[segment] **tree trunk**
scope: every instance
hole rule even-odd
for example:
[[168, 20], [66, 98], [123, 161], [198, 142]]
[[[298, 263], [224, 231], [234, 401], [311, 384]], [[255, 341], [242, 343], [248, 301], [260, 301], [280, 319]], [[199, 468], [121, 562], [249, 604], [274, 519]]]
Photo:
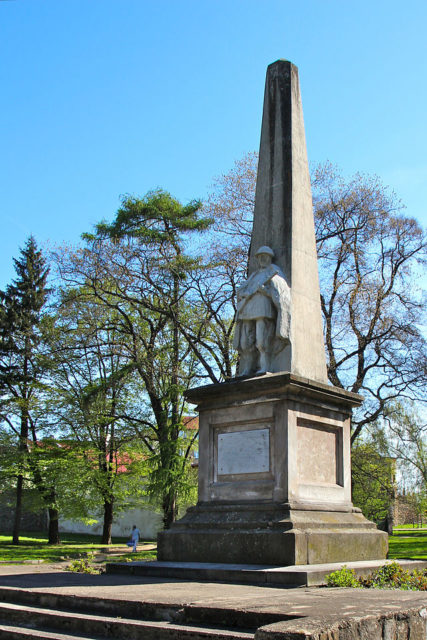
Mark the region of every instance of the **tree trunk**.
[[33, 477], [33, 481], [42, 498], [44, 504], [48, 511], [49, 522], [48, 525], [48, 544], [60, 544], [59, 533], [59, 512], [57, 506], [57, 500], [56, 491], [54, 486], [47, 487], [43, 480], [39, 470], [32, 460], [30, 458], [29, 464]]
[[48, 544], [60, 544], [59, 533], [59, 514], [56, 508], [49, 507], [48, 512], [49, 516], [48, 535]]
[[171, 405], [171, 426], [168, 435], [169, 445], [166, 449], [166, 465], [168, 470], [171, 475], [171, 486], [164, 489], [162, 504], [164, 529], [169, 529], [176, 518], [176, 501], [177, 497], [175, 476], [176, 468], [177, 441], [179, 436], [179, 371], [180, 363], [179, 340], [179, 290], [180, 284], [178, 276], [174, 273], [174, 289], [171, 320], [173, 333], [171, 379], [170, 393]]
[[111, 538], [111, 534], [113, 519], [113, 511], [114, 501], [113, 498], [104, 500], [104, 512], [103, 531], [101, 539], [101, 544], [111, 544], [112, 540]]
[[23, 476], [19, 475], [17, 479], [16, 494], [16, 500], [14, 520], [13, 529], [13, 544], [19, 544], [19, 538], [21, 521], [22, 509], [23, 480]]
[[[13, 531], [13, 544], [19, 544], [19, 539], [22, 511], [22, 501], [23, 491], [24, 475], [18, 475], [16, 491], [16, 504]], [[26, 402], [24, 402], [21, 412], [21, 423], [19, 443], [19, 451], [25, 455], [27, 451], [28, 425], [28, 411]], [[27, 398], [27, 390], [25, 385], [23, 394], [25, 399]], [[26, 359], [24, 365], [24, 372], [26, 375], [27, 369]]]
[[166, 493], [164, 494], [162, 503], [163, 513], [163, 519], [164, 529], [169, 529], [176, 518], [176, 496], [174, 491], [171, 489]]

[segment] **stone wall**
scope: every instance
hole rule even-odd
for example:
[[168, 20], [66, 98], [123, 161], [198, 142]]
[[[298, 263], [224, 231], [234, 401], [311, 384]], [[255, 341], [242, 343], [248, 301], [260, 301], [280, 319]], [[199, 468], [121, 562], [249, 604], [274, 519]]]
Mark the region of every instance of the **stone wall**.
[[412, 496], [398, 496], [395, 501], [394, 506], [394, 525], [415, 524], [422, 525], [427, 515], [422, 516], [417, 510]]
[[427, 609], [423, 607], [379, 616], [374, 615], [340, 620], [324, 618], [318, 619], [311, 618], [299, 621], [291, 620], [276, 623], [259, 628], [255, 635], [255, 640], [404, 640], [427, 640]]
[[[120, 513], [115, 516], [112, 528], [112, 537], [117, 536], [123, 537], [129, 535], [133, 524], [137, 525], [140, 531], [142, 540], [155, 540], [158, 532], [162, 529], [162, 518], [161, 514], [150, 510], [139, 508]], [[96, 524], [86, 526], [84, 522], [60, 519], [59, 528], [60, 532], [75, 533], [83, 533], [101, 535], [103, 526], [102, 517], [98, 516], [100, 518]]]
[[[160, 513], [147, 509], [137, 508], [115, 515], [112, 530], [112, 535], [121, 537], [128, 536], [133, 524], [137, 525], [141, 533], [141, 539], [150, 540], [156, 539], [157, 534], [162, 528], [162, 517]], [[48, 515], [46, 510], [41, 510], [34, 512], [25, 507], [25, 503], [31, 503], [31, 496], [27, 490], [24, 497], [24, 508], [22, 514], [20, 531], [25, 532], [41, 532], [46, 533], [48, 529]], [[15, 496], [14, 492], [5, 492], [0, 495], [0, 532], [8, 534], [12, 532], [15, 510], [14, 504]], [[92, 525], [87, 525], [80, 521], [64, 519], [60, 517], [59, 524], [59, 531], [66, 533], [81, 533], [101, 535], [103, 526], [102, 516], [97, 515], [98, 521]]]

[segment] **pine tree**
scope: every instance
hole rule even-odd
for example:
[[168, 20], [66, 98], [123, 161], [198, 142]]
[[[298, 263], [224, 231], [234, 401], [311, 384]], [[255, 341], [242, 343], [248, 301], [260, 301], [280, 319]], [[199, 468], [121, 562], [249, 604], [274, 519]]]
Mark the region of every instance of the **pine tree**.
[[20, 456], [20, 466], [17, 474], [15, 515], [13, 527], [13, 542], [18, 545], [22, 510], [22, 499], [25, 463], [28, 457], [30, 431], [32, 427], [31, 418], [31, 405], [41, 373], [40, 359], [38, 354], [42, 338], [40, 328], [43, 309], [49, 292], [46, 285], [48, 270], [45, 260], [37, 246], [34, 237], [30, 236], [19, 258], [13, 260], [17, 277], [5, 290], [0, 292], [0, 366], [1, 418], [12, 430], [17, 437]]
[[148, 462], [153, 466], [147, 491], [162, 504], [164, 527], [168, 529], [176, 517], [179, 491], [185, 480], [191, 446], [184, 447], [182, 442], [184, 401], [184, 392], [196, 379], [198, 365], [184, 338], [183, 327], [188, 323], [191, 306], [188, 300], [191, 285], [190, 275], [200, 262], [187, 253], [189, 238], [209, 228], [212, 220], [202, 216], [201, 203], [195, 200], [184, 206], [167, 192], [159, 189], [148, 193], [144, 198], [124, 197], [114, 220], [110, 225], [104, 222], [97, 225], [95, 234], [84, 234], [88, 246], [84, 256], [85, 262], [73, 273], [68, 273], [69, 282], [77, 275], [76, 285], [84, 272], [84, 280], [79, 281], [96, 305], [108, 305], [117, 315], [117, 330], [123, 341], [122, 347], [145, 390], [150, 426], [143, 440], [150, 453]]

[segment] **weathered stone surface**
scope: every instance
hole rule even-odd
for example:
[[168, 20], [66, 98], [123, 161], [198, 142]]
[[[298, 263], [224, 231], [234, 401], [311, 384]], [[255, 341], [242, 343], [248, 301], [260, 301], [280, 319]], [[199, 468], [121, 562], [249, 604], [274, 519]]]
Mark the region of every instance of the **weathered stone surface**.
[[334, 624], [334, 619], [327, 617], [321, 619], [299, 620], [285, 621], [274, 623], [258, 628], [255, 634], [255, 640], [340, 640], [338, 624]]
[[319, 618], [312, 617], [306, 620], [291, 620], [274, 623], [258, 628], [255, 634], [255, 640], [423, 640], [427, 639], [426, 609], [419, 608], [393, 614], [375, 616], [371, 615], [359, 616], [353, 616], [346, 619], [338, 620], [332, 616], [326, 616]]
[[[303, 509], [351, 511], [350, 462], [349, 436], [351, 407], [361, 402], [359, 396], [290, 374], [275, 374], [261, 378], [245, 379], [190, 391], [188, 398], [197, 403], [199, 411], [199, 503], [232, 503], [264, 500], [276, 504], [288, 504], [290, 508]], [[231, 446], [231, 441], [241, 442], [242, 437], [257, 442], [263, 440], [265, 449], [260, 453], [245, 446]], [[234, 467], [223, 467], [224, 442], [228, 442]]]
[[[158, 559], [172, 561], [217, 562], [287, 565], [299, 565], [385, 558], [387, 550], [387, 535], [380, 531], [352, 506], [350, 479], [350, 409], [361, 401], [359, 396], [290, 374], [277, 374], [259, 378], [243, 379], [193, 390], [188, 394], [192, 401], [197, 402], [199, 411], [199, 504], [189, 509], [184, 517], [158, 536]], [[246, 444], [263, 440], [263, 447], [260, 453]], [[224, 444], [229, 444], [229, 458], [225, 453]]]
[[[359, 629], [366, 617], [382, 625], [383, 640], [397, 640], [397, 636], [389, 634], [399, 626], [400, 638], [407, 640], [425, 640], [427, 615], [425, 592], [392, 590], [309, 588], [285, 589], [266, 584], [259, 586], [247, 584], [217, 584], [205, 581], [145, 578], [141, 575], [119, 575], [105, 574], [97, 576], [64, 572], [60, 565], [43, 565], [31, 570], [26, 565], [0, 566], [0, 601], [35, 607], [73, 611], [80, 622], [82, 631], [85, 625], [84, 613], [109, 618], [114, 626], [115, 618], [130, 623], [143, 620], [160, 621], [158, 626], [151, 625], [151, 635], [138, 624], [135, 635], [130, 634], [131, 625], [124, 629], [124, 638], [183, 638], [186, 630], [169, 628], [171, 622], [190, 626], [188, 636], [194, 638], [195, 626], [223, 625], [230, 637], [241, 637], [240, 632], [251, 627], [256, 640], [288, 640], [299, 638], [306, 640], [360, 640]], [[119, 638], [117, 626], [109, 628], [109, 637]], [[205, 639], [209, 637], [205, 629], [200, 629]], [[89, 631], [85, 628], [81, 635], [87, 637]], [[3, 637], [11, 638], [5, 631]], [[134, 563], [125, 563], [129, 568]]]
[[[233, 345], [239, 351], [239, 372], [240, 376], [278, 371], [277, 364], [280, 353], [290, 345], [291, 307], [291, 300], [290, 289], [280, 268], [272, 262], [274, 254], [270, 247], [265, 246], [258, 249], [256, 255], [258, 262], [258, 267], [237, 290], [237, 311]], [[285, 366], [282, 361], [281, 367]]]
[[385, 557], [387, 550], [387, 535], [380, 532], [359, 513], [297, 511], [278, 506], [257, 510], [246, 505], [228, 504], [214, 509], [202, 504], [187, 512], [186, 516], [167, 531], [159, 534], [158, 543], [158, 559], [190, 562], [233, 563], [245, 563], [280, 566], [331, 563], [343, 561], [371, 560]]
[[219, 477], [242, 474], [270, 472], [270, 448], [269, 429], [260, 429], [244, 430], [226, 432], [218, 434], [217, 451], [217, 472]]
[[396, 621], [394, 617], [390, 616], [391, 617], [386, 617], [383, 621], [383, 636], [384, 640], [394, 640], [396, 633]]
[[[351, 503], [350, 420], [352, 407], [361, 404], [361, 397], [327, 384], [313, 215], [303, 118], [297, 68], [289, 62], [280, 60], [268, 67], [266, 82], [254, 219], [248, 281], [239, 289], [236, 341], [241, 357], [241, 378], [224, 383], [194, 389], [187, 393], [187, 399], [199, 406], [199, 477], [198, 504], [168, 530], [158, 535], [158, 554], [159, 560], [294, 565], [384, 558], [387, 551], [387, 536], [366, 520]], [[248, 378], [255, 369], [256, 373], [273, 372]]]
[[279, 60], [268, 66], [265, 89], [264, 103], [250, 260], [249, 274], [256, 269], [256, 252], [263, 244], [271, 247], [274, 252], [276, 262], [281, 268], [291, 291], [291, 332], [290, 345], [280, 352], [272, 365], [271, 372], [287, 371], [319, 381], [326, 381], [326, 363], [323, 342], [317, 260], [309, 170], [307, 158], [303, 115], [297, 67], [285, 60]]

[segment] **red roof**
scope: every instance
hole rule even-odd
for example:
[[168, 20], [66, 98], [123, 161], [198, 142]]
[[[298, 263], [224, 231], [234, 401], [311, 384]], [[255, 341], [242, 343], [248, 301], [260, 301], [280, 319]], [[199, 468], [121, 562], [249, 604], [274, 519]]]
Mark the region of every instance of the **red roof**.
[[183, 423], [186, 429], [193, 430], [198, 430], [199, 428], [199, 421], [198, 416], [184, 416], [183, 419]]

